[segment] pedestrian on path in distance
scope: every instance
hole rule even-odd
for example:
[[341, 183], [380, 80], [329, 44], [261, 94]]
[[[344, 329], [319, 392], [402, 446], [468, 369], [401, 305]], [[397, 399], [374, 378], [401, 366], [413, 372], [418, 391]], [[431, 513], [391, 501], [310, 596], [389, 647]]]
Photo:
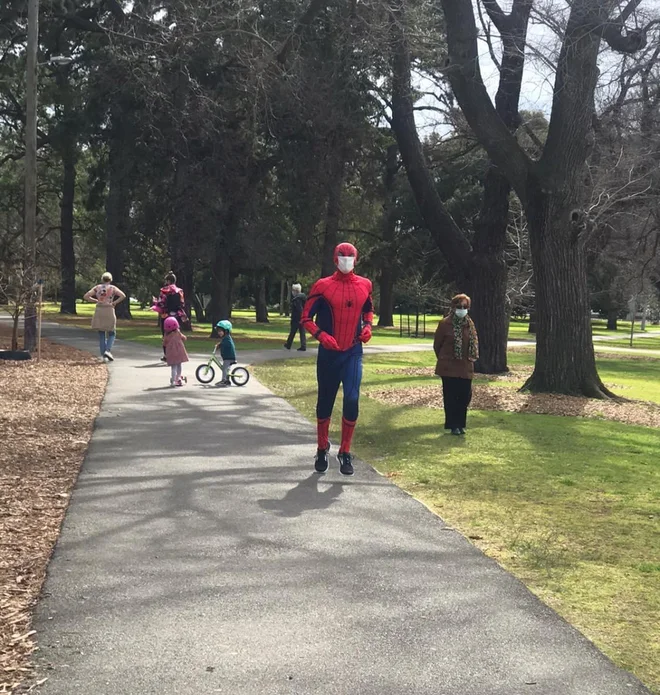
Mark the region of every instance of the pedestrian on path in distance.
[[100, 354], [103, 361], [114, 361], [112, 350], [116, 335], [116, 321], [115, 306], [126, 299], [126, 295], [118, 288], [112, 284], [113, 279], [109, 271], [102, 274], [101, 283], [90, 289], [84, 296], [84, 300], [92, 302], [96, 304], [94, 315], [92, 319], [92, 329], [98, 330]]
[[302, 291], [302, 286], [298, 283], [294, 283], [292, 287], [291, 314], [290, 325], [290, 332], [284, 347], [290, 351], [297, 332], [300, 332], [300, 340], [301, 344], [297, 351], [306, 351], [306, 333], [301, 324], [301, 320], [306, 299], [306, 295]]

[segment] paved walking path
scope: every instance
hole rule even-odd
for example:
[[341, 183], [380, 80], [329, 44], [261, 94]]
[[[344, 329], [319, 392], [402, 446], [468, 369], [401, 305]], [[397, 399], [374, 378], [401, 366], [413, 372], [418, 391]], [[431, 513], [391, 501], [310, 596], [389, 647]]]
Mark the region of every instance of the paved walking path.
[[[39, 691], [45, 695], [356, 695], [641, 695], [648, 692], [632, 676], [614, 667], [594, 646], [427, 509], [360, 462], [354, 479], [340, 478], [335, 464], [324, 478], [313, 473], [314, 429], [290, 406], [253, 380], [245, 388], [209, 389], [191, 381], [182, 390], [168, 387], [169, 370], [158, 364], [159, 351], [121, 342], [116, 348], [106, 397], [48, 574], [44, 596], [37, 610], [40, 673], [49, 678]], [[47, 326], [48, 337], [93, 349], [95, 337], [70, 328]]]

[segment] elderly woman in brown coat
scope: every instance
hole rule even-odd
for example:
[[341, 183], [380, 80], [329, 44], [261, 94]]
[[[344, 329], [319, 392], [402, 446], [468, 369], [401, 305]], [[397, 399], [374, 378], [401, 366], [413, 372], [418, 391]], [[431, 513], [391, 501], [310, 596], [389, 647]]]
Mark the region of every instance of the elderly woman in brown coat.
[[439, 324], [434, 337], [434, 349], [437, 360], [435, 374], [442, 378], [445, 415], [445, 429], [450, 430], [453, 435], [465, 434], [467, 411], [472, 395], [472, 381], [474, 374], [474, 363], [478, 358], [478, 336], [473, 322], [467, 314], [472, 301], [466, 294], [459, 294], [452, 298], [450, 312]]

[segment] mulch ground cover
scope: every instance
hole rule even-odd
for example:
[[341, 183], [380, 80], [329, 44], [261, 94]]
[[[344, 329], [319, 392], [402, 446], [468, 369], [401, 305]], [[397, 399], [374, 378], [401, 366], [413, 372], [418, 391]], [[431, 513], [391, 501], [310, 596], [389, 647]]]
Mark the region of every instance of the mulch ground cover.
[[[21, 362], [0, 360], [0, 693], [17, 693], [30, 674], [30, 656], [35, 647], [34, 632], [31, 627], [32, 610], [39, 596], [49, 560], [67, 508], [71, 491], [87, 449], [107, 381], [107, 369], [97, 358], [75, 349], [43, 341], [41, 359]], [[9, 349], [9, 326], [0, 326], [0, 348]]]
[[[504, 382], [522, 382], [531, 374], [532, 368], [519, 367], [500, 377], [489, 377], [489, 383], [480, 383], [480, 379], [476, 378], [473, 385], [472, 409], [509, 412], [597, 418], [650, 427], [660, 427], [660, 404], [630, 400], [608, 401], [554, 394], [536, 394], [522, 393], [511, 387], [497, 384]], [[386, 404], [436, 408], [441, 409], [443, 405], [442, 386], [438, 385], [398, 388], [394, 387], [367, 390], [368, 396]], [[413, 367], [381, 370], [376, 372], [410, 376], [431, 376], [434, 372], [434, 367]], [[622, 389], [618, 384], [605, 384], [609, 388]]]

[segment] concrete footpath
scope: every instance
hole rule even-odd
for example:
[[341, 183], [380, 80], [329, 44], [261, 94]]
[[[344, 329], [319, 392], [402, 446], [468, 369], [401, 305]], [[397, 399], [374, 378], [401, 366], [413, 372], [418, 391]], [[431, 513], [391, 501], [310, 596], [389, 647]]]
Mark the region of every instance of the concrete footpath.
[[[185, 367], [189, 385], [179, 389], [169, 388], [169, 369], [158, 364], [159, 351], [121, 342], [116, 345], [108, 389], [87, 456], [49, 570], [43, 597], [36, 612], [39, 676], [49, 678], [39, 691], [45, 695], [355, 695], [641, 695], [649, 692], [629, 674], [618, 669], [589, 642], [438, 517], [359, 461], [355, 478], [341, 478], [335, 461], [325, 477], [313, 473], [314, 426], [253, 379], [245, 388], [206, 388], [194, 381], [195, 361]], [[93, 350], [95, 336], [72, 329], [47, 326], [48, 337]]]

